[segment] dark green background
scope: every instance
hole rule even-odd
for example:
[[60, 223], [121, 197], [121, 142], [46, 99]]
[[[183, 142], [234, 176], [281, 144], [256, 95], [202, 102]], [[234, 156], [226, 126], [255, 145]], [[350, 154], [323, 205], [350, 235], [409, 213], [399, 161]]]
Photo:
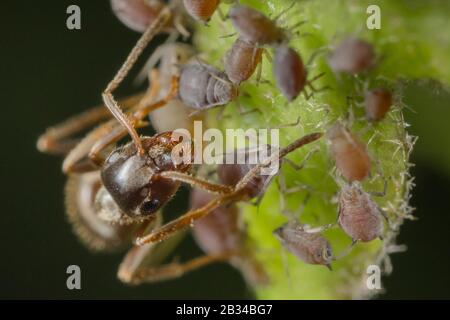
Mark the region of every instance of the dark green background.
[[[192, 273], [178, 280], [152, 285], [129, 287], [120, 283], [115, 275], [122, 254], [109, 255], [93, 254], [83, 248], [77, 241], [65, 219], [63, 203], [63, 189], [65, 178], [61, 172], [61, 159], [37, 153], [35, 146], [36, 138], [47, 127], [100, 102], [100, 94], [139, 36], [123, 27], [110, 12], [109, 1], [47, 1], [3, 1], [0, 16], [1, 97], [3, 141], [1, 163], [1, 182], [2, 208], [0, 216], [0, 298], [241, 298], [251, 297], [237, 272], [227, 265], [214, 265]], [[450, 137], [445, 135], [446, 130], [436, 129], [432, 119], [439, 119], [439, 112], [448, 109], [450, 98], [447, 94], [436, 98], [427, 89], [413, 87], [409, 90], [406, 98], [409, 105], [416, 110], [417, 114], [407, 111], [406, 116], [413, 124], [412, 133], [420, 127], [424, 133], [412, 158], [418, 164], [413, 170], [417, 183], [412, 204], [418, 208], [415, 214], [420, 220], [406, 223], [399, 238], [399, 243], [406, 243], [410, 249], [405, 253], [393, 256], [395, 272], [383, 282], [388, 291], [382, 298], [450, 298], [450, 228], [450, 179], [427, 156], [427, 144], [440, 140], [443, 148], [448, 148]], [[82, 31], [68, 31], [65, 25], [67, 5], [75, 3], [82, 8]], [[82, 291], [70, 291], [66, 289], [66, 266], [76, 264], [82, 268]], [[201, 253], [189, 237], [181, 246], [182, 258], [187, 258]], [[426, 135], [426, 126], [433, 126], [434, 133], [444, 132], [441, 136]], [[136, 91], [128, 82], [118, 95]], [[180, 213], [184, 203], [171, 203], [172, 211]], [[429, 122], [424, 124], [420, 115], [425, 113]]]

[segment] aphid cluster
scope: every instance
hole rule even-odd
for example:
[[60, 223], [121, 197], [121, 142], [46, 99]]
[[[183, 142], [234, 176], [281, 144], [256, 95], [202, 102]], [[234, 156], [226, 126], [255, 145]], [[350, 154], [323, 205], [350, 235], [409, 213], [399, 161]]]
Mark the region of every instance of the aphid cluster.
[[[278, 25], [278, 17], [272, 20], [252, 8], [235, 4], [227, 14], [239, 36], [224, 58], [224, 72], [196, 58], [193, 47], [172, 41], [157, 48], [147, 64], [145, 71], [149, 76], [151, 87], [144, 93], [117, 101], [113, 94], [126, 76], [149, 42], [159, 33], [170, 33], [175, 40], [179, 34], [186, 36], [190, 34], [187, 28], [194, 21], [206, 23], [222, 3], [235, 1], [171, 1], [167, 3], [157, 0], [111, 0], [112, 9], [118, 18], [128, 27], [143, 34], [122, 66], [102, 94], [104, 105], [87, 111], [47, 130], [38, 140], [38, 149], [44, 152], [64, 154], [63, 170], [69, 177], [66, 189], [67, 212], [76, 232], [87, 246], [95, 250], [110, 250], [133, 245], [120, 266], [118, 275], [121, 280], [130, 283], [150, 282], [177, 277], [189, 271], [213, 262], [226, 261], [238, 268], [250, 283], [263, 283], [267, 281], [264, 269], [256, 260], [246, 242], [245, 228], [240, 223], [240, 212], [235, 203], [261, 197], [274, 176], [263, 176], [258, 173], [273, 160], [282, 163], [286, 155], [321, 138], [323, 133], [312, 133], [299, 138], [287, 146], [271, 153], [266, 161], [255, 165], [223, 164], [217, 167], [218, 182], [203, 179], [193, 175], [195, 167], [190, 163], [175, 163], [171, 156], [174, 149], [181, 141], [173, 138], [172, 131], [178, 128], [192, 129], [192, 110], [202, 111], [229, 103], [238, 97], [240, 84], [249, 79], [260, 65], [267, 48], [274, 48], [273, 70], [277, 86], [288, 101], [294, 100], [308, 86], [314, 90], [307, 78], [307, 71], [299, 54], [289, 46], [290, 31]], [[341, 190], [338, 224], [355, 241], [370, 241], [383, 235], [382, 212], [358, 183], [369, 175], [371, 164], [366, 148], [355, 135], [339, 122], [325, 132], [337, 169], [348, 182]], [[311, 230], [293, 220], [273, 232], [285, 248], [307, 263], [330, 266], [333, 256], [330, 245], [320, 232]], [[353, 39], [332, 53], [330, 64], [335, 71], [353, 73], [360, 72], [373, 64], [373, 54], [368, 44]], [[185, 229], [192, 225], [195, 238], [206, 255], [187, 262], [161, 264], [182, 239]], [[182, 183], [192, 186], [191, 210], [171, 222], [162, 224], [162, 209], [175, 195]], [[382, 89], [374, 89], [366, 94], [366, 113], [369, 121], [380, 121], [392, 103], [389, 92]], [[158, 133], [153, 136], [139, 136], [136, 129], [148, 125], [145, 121], [148, 115]], [[80, 140], [74, 140], [73, 136], [95, 126]], [[115, 144], [128, 134], [132, 141], [120, 146]], [[361, 52], [348, 54], [349, 46]]]

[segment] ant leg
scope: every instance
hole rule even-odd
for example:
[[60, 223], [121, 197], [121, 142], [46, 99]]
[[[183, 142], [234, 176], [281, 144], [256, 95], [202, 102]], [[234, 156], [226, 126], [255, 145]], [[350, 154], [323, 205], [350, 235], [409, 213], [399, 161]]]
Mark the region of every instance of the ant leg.
[[[47, 129], [45, 133], [38, 138], [37, 147], [39, 151], [54, 154], [67, 154], [79, 141], [76, 139], [70, 139], [71, 136], [93, 126], [102, 120], [111, 118], [111, 114], [106, 110], [104, 105], [100, 105], [92, 108], [75, 116], [74, 116], [63, 122]], [[125, 109], [129, 109], [138, 103], [138, 101], [142, 98], [143, 94], [137, 94], [139, 95], [132, 96], [121, 101], [121, 103]]]
[[[157, 70], [153, 69], [151, 74], [152, 84], [149, 94], [143, 97], [139, 103], [135, 111], [130, 115], [129, 119], [133, 126], [134, 127], [138, 128], [146, 126], [148, 123], [141, 120], [154, 110], [164, 106], [171, 100], [177, 91], [177, 79], [175, 76], [172, 80], [172, 88], [165, 98], [154, 103], [151, 103], [159, 90], [159, 83], [157, 80], [159, 74]], [[105, 149], [108, 146], [118, 141], [126, 135], [126, 129], [122, 126], [116, 126], [110, 130], [107, 134], [96, 140], [98, 140], [92, 147], [89, 153], [89, 158], [95, 163], [100, 165], [103, 163], [104, 159], [98, 157], [101, 151]]]
[[133, 140], [139, 153], [142, 154], [145, 152], [138, 134], [137, 133], [131, 122], [123, 112], [113, 95], [114, 90], [120, 85], [147, 45], [153, 38], [166, 24], [172, 15], [170, 9], [166, 7], [160, 13], [153, 23], [148, 28], [143, 34], [130, 53], [122, 66], [107, 86], [102, 95], [104, 101], [106, 106], [116, 119], [126, 128]]
[[[64, 173], [78, 173], [90, 171], [99, 169], [99, 168], [86, 157], [94, 144], [101, 138], [106, 135], [113, 129], [116, 124], [115, 120], [110, 120], [90, 132], [78, 143], [76, 147], [71, 150], [66, 157], [63, 162], [62, 169]], [[100, 160], [97, 162], [101, 162]]]
[[212, 200], [207, 204], [199, 209], [191, 210], [177, 219], [170, 222], [159, 229], [148, 235], [143, 237], [139, 237], [135, 240], [137, 245], [142, 245], [162, 241], [168, 238], [174, 233], [192, 224], [197, 220], [207, 215], [213, 210], [228, 203], [240, 201], [248, 198], [247, 192], [245, 188], [254, 177], [259, 174], [261, 169], [282, 158], [287, 154], [303, 146], [319, 139], [324, 134], [320, 133], [311, 133], [313, 134], [306, 135], [290, 144], [286, 147], [274, 153], [263, 162], [253, 167], [236, 185], [233, 192], [221, 196]]
[[170, 237], [175, 233], [193, 224], [197, 220], [207, 215], [216, 208], [229, 203], [239, 201], [246, 198], [247, 194], [245, 190], [239, 189], [227, 194], [226, 194], [212, 200], [203, 207], [189, 211], [180, 217], [168, 223], [157, 230], [145, 236], [136, 238], [135, 243], [136, 245], [140, 246], [153, 243], [160, 242]]
[[233, 192], [233, 188], [229, 186], [218, 184], [213, 183], [193, 177], [193, 176], [176, 171], [165, 171], [158, 174], [164, 178], [168, 178], [175, 181], [179, 181], [191, 185], [191, 186], [201, 188], [212, 193], [221, 195], [226, 194]]
[[227, 262], [231, 258], [238, 254], [232, 252], [230, 253], [224, 253], [211, 255], [207, 255], [191, 259], [192, 260], [182, 263], [175, 262], [159, 266], [155, 266], [143, 267], [137, 270], [133, 273], [125, 273], [122, 269], [118, 276], [121, 281], [135, 285], [143, 283], [150, 283], [173, 279], [180, 277], [187, 273], [210, 264], [218, 262]]
[[[67, 173], [72, 172], [78, 172], [89, 171], [95, 169], [104, 162], [104, 158], [100, 154], [106, 147], [116, 142], [126, 135], [126, 129], [122, 126], [117, 126], [117, 120], [113, 119], [91, 131], [68, 155], [63, 162], [63, 172]], [[152, 70], [152, 85], [149, 93], [143, 96], [134, 108], [135, 110], [129, 119], [133, 125], [140, 128], [148, 124], [141, 120], [152, 111], [165, 105], [172, 97], [177, 90], [177, 82], [176, 78], [172, 79], [172, 86], [171, 90], [165, 99], [161, 100], [149, 105], [145, 105], [148, 101], [152, 101], [157, 93], [159, 86], [157, 79], [159, 74], [156, 70]], [[90, 161], [85, 159], [88, 154]], [[88, 166], [86, 169], [86, 163]]]

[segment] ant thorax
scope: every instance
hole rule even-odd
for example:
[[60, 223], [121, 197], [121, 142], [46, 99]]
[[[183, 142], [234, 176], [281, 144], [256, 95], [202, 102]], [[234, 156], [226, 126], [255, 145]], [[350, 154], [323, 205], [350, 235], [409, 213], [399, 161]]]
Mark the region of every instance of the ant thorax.
[[361, 187], [357, 182], [352, 184], [343, 186], [339, 198], [339, 223], [343, 230], [354, 240], [366, 242], [381, 236], [383, 232], [384, 226], [380, 209], [367, 192], [363, 191]]
[[191, 164], [175, 165], [172, 160], [172, 149], [179, 143], [171, 139], [172, 132], [167, 132], [151, 137], [142, 137], [142, 144], [146, 152], [142, 155], [138, 154], [134, 143], [129, 143], [113, 151], [107, 159], [101, 172], [102, 181], [105, 189], [99, 191], [97, 198], [98, 204], [109, 211], [107, 218], [111, 221], [116, 221], [125, 215], [134, 220], [140, 221], [149, 218], [175, 194], [181, 183], [159, 176], [160, 172], [169, 171], [189, 172]]

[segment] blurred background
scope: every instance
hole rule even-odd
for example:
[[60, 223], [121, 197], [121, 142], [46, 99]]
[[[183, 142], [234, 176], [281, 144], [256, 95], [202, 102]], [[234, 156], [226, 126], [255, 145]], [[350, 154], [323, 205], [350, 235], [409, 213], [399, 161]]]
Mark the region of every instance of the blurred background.
[[[130, 287], [119, 282], [116, 277], [117, 268], [123, 254], [94, 254], [85, 249], [74, 236], [64, 214], [63, 192], [65, 178], [61, 171], [61, 159], [38, 153], [35, 146], [37, 137], [49, 126], [100, 102], [100, 94], [139, 36], [122, 25], [111, 13], [109, 1], [18, 1], [2, 1], [0, 37], [1, 90], [3, 144], [1, 162], [1, 197], [3, 205], [0, 216], [0, 298], [62, 298], [66, 299], [89, 298], [252, 298], [238, 272], [226, 264], [217, 264], [189, 274], [180, 279], [159, 284]], [[393, 255], [394, 273], [382, 281], [386, 291], [380, 298], [394, 299], [405, 298], [450, 298], [450, 154], [450, 96], [433, 83], [425, 84], [410, 84], [405, 93], [405, 102], [412, 109], [404, 111], [406, 118], [411, 124], [410, 133], [420, 136], [412, 160], [416, 165], [412, 170], [417, 185], [413, 192], [412, 203], [418, 220], [406, 222], [397, 242], [408, 245], [408, 252]], [[69, 291], [66, 287], [66, 267], [72, 264], [80, 265], [82, 272], [82, 290]], [[82, 29], [71, 31], [66, 28], [66, 7], [71, 4], [80, 5], [82, 12]], [[189, 236], [179, 248], [181, 260], [196, 256], [201, 253]], [[176, 214], [181, 213], [186, 204], [179, 200], [168, 207]], [[127, 82], [117, 96], [138, 91]]]

